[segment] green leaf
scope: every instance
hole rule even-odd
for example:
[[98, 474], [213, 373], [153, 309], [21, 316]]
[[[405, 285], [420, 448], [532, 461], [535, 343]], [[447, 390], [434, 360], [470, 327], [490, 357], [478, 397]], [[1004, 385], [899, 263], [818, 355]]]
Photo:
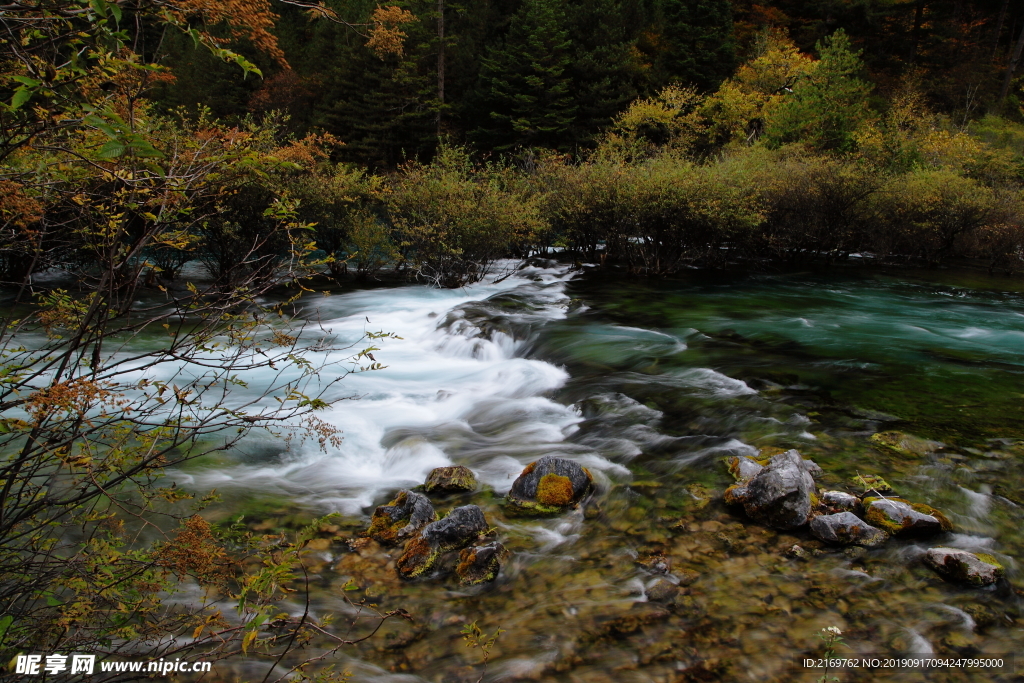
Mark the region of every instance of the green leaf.
[[131, 142], [129, 146], [133, 153], [139, 157], [148, 158], [164, 158], [165, 154], [154, 147], [152, 144], [145, 140], [141, 139], [136, 139]]
[[112, 15], [114, 16], [115, 22], [119, 24], [122, 18], [122, 11], [120, 7], [114, 2], [110, 2], [108, 5]]
[[85, 123], [91, 125], [105, 133], [110, 138], [115, 139], [119, 137], [118, 131], [108, 124], [108, 123], [98, 116], [94, 115], [90, 115], [85, 118]]
[[258, 630], [261, 625], [267, 620], [269, 616], [269, 612], [265, 612], [258, 615], [247, 624], [246, 629], [249, 630]]
[[106, 159], [120, 157], [128, 151], [128, 147], [123, 143], [117, 140], [110, 140], [98, 151], [98, 157]]
[[11, 76], [12, 80], [16, 81], [30, 87], [37, 87], [41, 85], [41, 81], [25, 76]]
[[26, 103], [31, 98], [33, 91], [23, 86], [16, 90], [12, 98], [10, 107], [12, 111], [16, 110]]
[[90, 5], [97, 15], [103, 17], [107, 17], [107, 3], [103, 0], [90, 0]]
[[9, 615], [4, 615], [6, 616], [0, 617], [0, 641], [2, 641], [4, 636], [12, 623], [13, 623], [13, 617]]

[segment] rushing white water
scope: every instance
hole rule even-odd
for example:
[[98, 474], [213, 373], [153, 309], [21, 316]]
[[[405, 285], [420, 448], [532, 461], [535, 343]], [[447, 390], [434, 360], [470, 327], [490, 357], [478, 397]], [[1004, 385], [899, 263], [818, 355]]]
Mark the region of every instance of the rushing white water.
[[[401, 338], [382, 341], [375, 357], [386, 369], [347, 376], [334, 398], [349, 396], [318, 416], [345, 431], [342, 445], [321, 450], [314, 441], [293, 445], [289, 451], [271, 461], [203, 471], [190, 476], [196, 486], [222, 489], [236, 486], [284, 496], [331, 512], [358, 513], [385, 492], [422, 483], [430, 469], [455, 463], [469, 465], [481, 480], [503, 494], [526, 463], [546, 452], [575, 458], [594, 470], [626, 470], [583, 445], [564, 443], [582, 417], [570, 406], [561, 405], [545, 397], [567, 381], [566, 371], [545, 362], [520, 357], [518, 353], [540, 325], [564, 316], [569, 301], [564, 285], [572, 275], [565, 267], [527, 267], [500, 281], [488, 281], [454, 291], [414, 287], [369, 290], [307, 301], [307, 315], [315, 315], [336, 348], [358, 342], [366, 331], [386, 330]], [[252, 377], [249, 391], [259, 391], [261, 377]], [[513, 312], [503, 312], [502, 302], [515, 301]], [[328, 354], [351, 355], [350, 350], [332, 352]]]

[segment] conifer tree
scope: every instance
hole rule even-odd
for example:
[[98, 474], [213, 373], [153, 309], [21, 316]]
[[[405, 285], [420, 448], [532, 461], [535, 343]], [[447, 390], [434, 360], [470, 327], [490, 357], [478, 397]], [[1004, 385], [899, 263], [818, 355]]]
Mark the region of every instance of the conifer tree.
[[766, 133], [767, 144], [774, 145], [802, 141], [819, 150], [850, 151], [855, 145], [854, 132], [868, 114], [867, 99], [871, 87], [857, 76], [863, 69], [859, 51], [854, 51], [846, 33], [841, 29], [817, 44], [820, 59], [815, 68], [793, 85], [792, 92], [769, 117]]
[[571, 97], [571, 79], [569, 73], [572, 46], [564, 14], [558, 0], [527, 0], [513, 18], [503, 44], [491, 48], [483, 62], [477, 93], [480, 122], [470, 135], [482, 147], [503, 151], [524, 147], [540, 146], [565, 149], [568, 145], [564, 135], [576, 118], [577, 108]]
[[594, 138], [611, 123], [612, 119], [641, 94], [647, 77], [640, 53], [636, 49], [636, 37], [645, 27], [646, 14], [631, 0], [590, 0], [567, 7], [568, 24], [573, 40], [573, 57], [569, 71], [572, 82], [571, 94], [577, 107], [577, 118], [569, 133], [574, 144], [579, 147], [591, 147], [594, 143]]
[[694, 85], [704, 91], [712, 90], [731, 74], [736, 62], [731, 3], [727, 0], [662, 0], [660, 7], [660, 19], [661, 31], [656, 42], [659, 46], [656, 58], [654, 78], [657, 84], [677, 83], [683, 86]]

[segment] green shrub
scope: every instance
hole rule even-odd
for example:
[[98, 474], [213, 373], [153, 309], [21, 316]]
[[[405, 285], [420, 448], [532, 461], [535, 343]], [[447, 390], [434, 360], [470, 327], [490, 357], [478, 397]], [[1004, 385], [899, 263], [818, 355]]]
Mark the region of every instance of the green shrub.
[[920, 259], [932, 265], [952, 256], [977, 256], [993, 258], [990, 248], [994, 246], [993, 238], [1001, 235], [998, 241], [1011, 250], [1012, 234], [1019, 233], [1020, 203], [1016, 193], [999, 190], [949, 169], [917, 171], [893, 178], [872, 200], [879, 221], [872, 242], [881, 253], [906, 258]]
[[386, 197], [386, 209], [404, 258], [412, 265], [412, 271], [418, 279], [444, 287], [457, 287], [482, 279], [491, 263], [533, 243], [546, 226], [540, 211], [542, 197], [536, 193], [529, 193], [515, 180], [510, 169], [493, 166], [474, 166], [464, 149], [444, 146], [430, 165], [409, 164], [393, 179]]

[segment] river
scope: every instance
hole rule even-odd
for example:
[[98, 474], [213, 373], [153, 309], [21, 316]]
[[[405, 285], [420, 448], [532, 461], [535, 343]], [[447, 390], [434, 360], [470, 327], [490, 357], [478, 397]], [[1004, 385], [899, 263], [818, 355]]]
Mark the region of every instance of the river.
[[[802, 660], [823, 653], [819, 629], [836, 625], [844, 634], [837, 656], [906, 652], [964, 656], [1022, 652], [1019, 558], [1024, 550], [1024, 297], [1016, 283], [974, 277], [865, 270], [754, 276], [696, 274], [676, 280], [630, 280], [540, 260], [510, 275], [454, 291], [412, 286], [364, 289], [304, 299], [304, 314], [334, 347], [358, 342], [364, 331], [389, 331], [401, 338], [381, 340], [374, 355], [386, 368], [348, 376], [335, 391], [340, 401], [320, 416], [344, 431], [342, 445], [322, 451], [312, 442], [288, 446], [268, 437], [174, 475], [195, 490], [219, 489], [225, 501], [210, 513], [221, 520], [241, 513], [256, 531], [295, 527], [313, 515], [340, 512], [340, 520], [325, 530], [312, 566], [314, 615], [352, 615], [344, 597], [411, 612], [415, 621], [389, 623], [374, 639], [344, 651], [337, 664], [359, 682], [476, 681], [483, 671], [480, 650], [465, 647], [459, 629], [474, 621], [486, 632], [503, 629], [491, 653], [485, 681], [816, 681], [822, 672], [803, 668]], [[956, 527], [934, 539], [894, 539], [875, 550], [829, 548], [804, 531], [780, 532], [754, 523], [720, 499], [731, 480], [723, 460], [767, 447], [794, 448], [820, 465], [819, 487], [861, 492], [852, 480], [859, 474], [882, 475], [899, 495], [942, 509]], [[349, 546], [374, 509], [403, 488], [421, 485], [432, 467], [468, 465], [482, 484], [481, 492], [434, 501], [440, 515], [457, 504], [477, 503], [511, 556], [495, 583], [467, 590], [446, 576], [402, 583], [393, 573], [394, 550]], [[500, 499], [525, 465], [545, 454], [575, 459], [592, 471], [598, 488], [586, 508], [541, 521], [504, 516]], [[1004, 565], [1008, 579], [989, 589], [968, 588], [945, 582], [919, 561], [924, 549], [939, 545], [987, 551]], [[992, 672], [845, 670], [839, 680], [1012, 680]], [[918, 437], [919, 453], [901, 455], [874, 447], [871, 434], [895, 429]], [[651, 600], [646, 590], [661, 578], [681, 586], [673, 604]]]

